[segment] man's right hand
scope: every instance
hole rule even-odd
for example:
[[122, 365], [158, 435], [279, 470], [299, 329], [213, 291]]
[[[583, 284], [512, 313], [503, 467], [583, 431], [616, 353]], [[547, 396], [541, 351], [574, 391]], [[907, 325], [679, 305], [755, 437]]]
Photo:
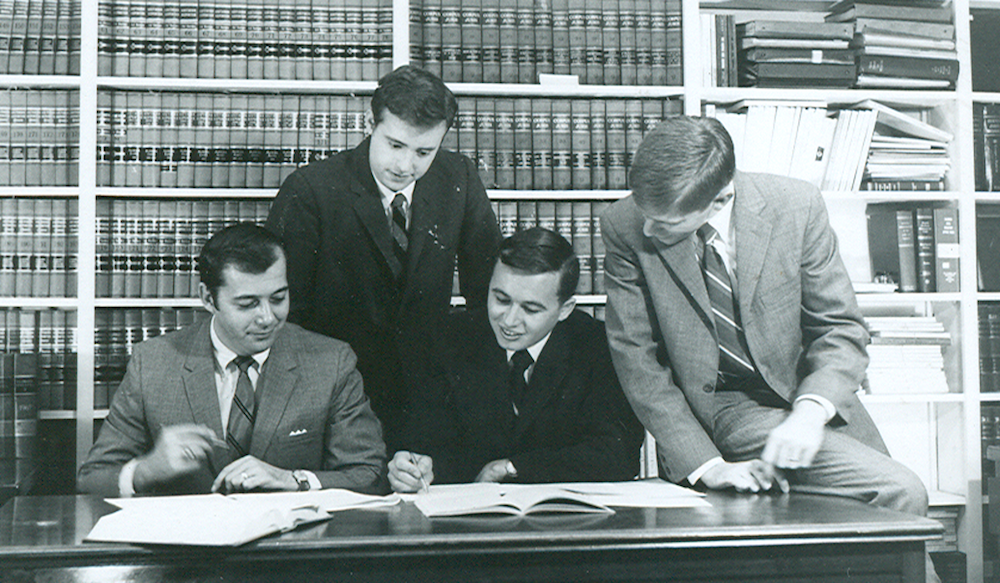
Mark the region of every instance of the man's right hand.
[[400, 450], [396, 452], [388, 464], [388, 479], [394, 492], [405, 493], [417, 492], [428, 487], [433, 481], [433, 462], [430, 456]]
[[141, 492], [156, 484], [162, 483], [197, 470], [208, 460], [212, 450], [212, 443], [219, 440], [213, 431], [203, 425], [186, 424], [164, 427], [157, 438], [153, 448], [149, 453], [139, 459], [133, 477], [133, 485], [136, 492]]
[[758, 459], [741, 462], [722, 462], [712, 467], [701, 476], [700, 481], [709, 488], [714, 490], [718, 489], [733, 488], [741, 492], [755, 492], [766, 491], [776, 487], [786, 494], [789, 490], [789, 485], [787, 480], [779, 469]]

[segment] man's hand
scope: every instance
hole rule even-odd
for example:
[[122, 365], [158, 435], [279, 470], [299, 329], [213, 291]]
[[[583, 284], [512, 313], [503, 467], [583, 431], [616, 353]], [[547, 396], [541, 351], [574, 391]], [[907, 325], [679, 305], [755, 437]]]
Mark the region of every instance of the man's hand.
[[724, 462], [714, 465], [701, 476], [700, 481], [709, 488], [714, 490], [718, 489], [733, 488], [741, 492], [757, 492], [770, 490], [773, 486], [786, 493], [789, 491], [789, 486], [781, 471], [769, 464], [760, 460], [750, 460], [742, 462]]
[[139, 459], [133, 477], [133, 485], [136, 492], [146, 491], [153, 485], [169, 481], [197, 470], [210, 458], [213, 442], [219, 440], [212, 430], [202, 425], [186, 424], [164, 427], [158, 436], [151, 451]]
[[825, 409], [816, 401], [802, 399], [798, 401], [785, 421], [771, 431], [761, 456], [763, 461], [779, 468], [789, 469], [809, 468], [822, 443], [827, 414]]
[[499, 459], [486, 464], [480, 471], [475, 480], [477, 482], [502, 482], [511, 475], [508, 473], [509, 459]]
[[388, 464], [388, 479], [394, 492], [407, 493], [418, 492], [427, 488], [433, 481], [433, 459], [429, 456], [400, 450], [396, 452]]
[[212, 491], [225, 493], [259, 491], [294, 491], [298, 490], [298, 484], [292, 475], [291, 471], [270, 465], [252, 456], [247, 455], [227, 465], [217, 476], [212, 486]]

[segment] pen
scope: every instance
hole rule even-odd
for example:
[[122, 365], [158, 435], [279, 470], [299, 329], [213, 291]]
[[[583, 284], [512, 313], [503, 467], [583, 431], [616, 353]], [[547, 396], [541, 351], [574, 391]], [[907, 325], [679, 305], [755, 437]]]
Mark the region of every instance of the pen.
[[425, 492], [429, 492], [429, 486], [426, 481], [421, 470], [417, 467], [417, 463], [412, 454], [413, 453], [409, 453], [409, 458], [412, 464], [417, 468], [420, 473], [421, 490]]

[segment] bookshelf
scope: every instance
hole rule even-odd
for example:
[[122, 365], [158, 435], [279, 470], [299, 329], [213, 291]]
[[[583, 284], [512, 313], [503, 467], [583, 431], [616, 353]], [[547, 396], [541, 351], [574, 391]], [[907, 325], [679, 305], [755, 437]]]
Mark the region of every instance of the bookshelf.
[[[732, 0], [723, 2], [691, 0], [552, 0], [551, 7], [569, 16], [551, 21], [553, 37], [532, 37], [541, 50], [535, 55], [526, 39], [517, 37], [517, 22], [526, 23], [532, 2], [481, 0], [480, 24], [496, 21], [496, 37], [466, 38], [459, 23], [472, 23], [478, 17], [456, 0], [354, 0], [310, 3], [324, 17], [308, 23], [293, 2], [264, 1], [200, 3], [216, 11], [197, 13], [199, 2], [180, 0], [169, 7], [157, 2], [80, 0], [79, 74], [0, 75], [0, 86], [9, 89], [72, 91], [79, 95], [79, 175], [75, 186], [0, 187], [0, 197], [75, 199], [78, 203], [77, 293], [70, 297], [0, 297], [0, 310], [72, 310], [76, 316], [76, 407], [41, 411], [42, 429], [58, 436], [53, 445], [69, 448], [64, 461], [74, 468], [87, 453], [99, 422], [108, 413], [93, 391], [104, 356], [97, 349], [103, 315], [113, 311], [190, 310], [199, 306], [191, 297], [103, 297], [96, 260], [101, 249], [100, 210], [105, 203], [186, 202], [239, 200], [265, 202], [277, 192], [274, 186], [220, 188], [107, 181], [97, 159], [108, 129], [98, 115], [111, 95], [209, 95], [240, 99], [255, 96], [290, 97], [303, 104], [311, 98], [367, 100], [381, 72], [411, 61], [438, 67], [463, 104], [529, 104], [575, 104], [621, 105], [636, 101], [661, 105], [657, 115], [672, 113], [701, 114], [707, 106], [721, 108], [741, 100], [818, 100], [836, 109], [870, 98], [921, 118], [955, 136], [946, 148], [950, 165], [942, 192], [881, 192], [841, 190], [823, 192], [849, 269], [861, 282], [870, 276], [864, 211], [868, 203], [901, 202], [958, 209], [961, 271], [959, 291], [926, 293], [865, 293], [858, 298], [866, 313], [907, 311], [939, 319], [954, 338], [944, 355], [947, 392], [865, 395], [890, 444], [927, 479], [935, 507], [958, 508], [956, 547], [968, 554], [968, 581], [1000, 576], [996, 545], [984, 526], [983, 409], [1000, 401], [1000, 393], [983, 392], [980, 382], [979, 305], [1000, 300], [1000, 290], [977, 292], [977, 206], [1000, 207], [1000, 193], [976, 191], [973, 131], [974, 103], [1000, 103], [1000, 93], [972, 90], [969, 16], [971, 8], [1000, 11], [1000, 1], [952, 0], [959, 75], [953, 90], [925, 90], [714, 87], [702, 82], [707, 63], [701, 15], [727, 14], [746, 21], [779, 8], [800, 10], [796, 18], [819, 22], [829, 1]], [[540, 202], [562, 205], [606, 203], [628, 194], [621, 183], [572, 181], [567, 189], [542, 178], [543, 188], [490, 184], [489, 195], [498, 205]], [[510, 76], [510, 65], [527, 58], [536, 73], [582, 74], [585, 81], [598, 76], [598, 56], [603, 83], [573, 84], [558, 76], [545, 85]], [[210, 45], [229, 55], [247, 55], [248, 69], [215, 79], [215, 63], [206, 58]], [[645, 54], [641, 40], [632, 52], [629, 35], [652, 33], [676, 40], [674, 53]], [[595, 54], [604, 23], [616, 23], [628, 51]], [[320, 40], [312, 64], [331, 58], [329, 70], [304, 68], [296, 34]], [[483, 43], [481, 51], [466, 54], [483, 62], [482, 70], [466, 72], [454, 55], [464, 41]], [[161, 55], [176, 55], [176, 64], [157, 57], [123, 67], [120, 56], [157, 46]], [[482, 156], [482, 142], [463, 142], [461, 125], [448, 136], [450, 148]], [[581, 305], [599, 311], [605, 297], [593, 288], [580, 295]], [[643, 78], [636, 66], [656, 64], [659, 83]], [[176, 29], [156, 26], [160, 7]], [[626, 127], [624, 156], [638, 143]], [[332, 6], [345, 7], [345, 22], [334, 19]], [[250, 46], [275, 43], [277, 55]], [[349, 21], [352, 38], [335, 34]], [[368, 47], [367, 52], [346, 51], [354, 45]], [[635, 6], [636, 19], [620, 16]], [[665, 18], [648, 22], [654, 12], [662, 12]], [[436, 20], [438, 29], [419, 26]], [[431, 49], [413, 51], [413, 42]]]

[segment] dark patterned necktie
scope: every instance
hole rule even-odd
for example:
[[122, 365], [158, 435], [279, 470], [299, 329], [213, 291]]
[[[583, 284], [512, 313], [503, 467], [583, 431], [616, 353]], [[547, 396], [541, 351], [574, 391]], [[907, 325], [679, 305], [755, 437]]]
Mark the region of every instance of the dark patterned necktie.
[[755, 372], [754, 367], [744, 348], [740, 339], [743, 332], [737, 317], [731, 281], [722, 258], [712, 243], [718, 234], [714, 228], [705, 223], [697, 232], [704, 244], [704, 250], [701, 264], [710, 301], [720, 349], [720, 370], [741, 375]]
[[513, 354], [510, 361], [510, 373], [509, 380], [510, 396], [515, 415], [519, 415], [524, 403], [525, 395], [527, 391], [527, 382], [524, 374], [533, 363], [533, 359], [526, 349], [522, 349]]
[[248, 370], [255, 362], [251, 356], [238, 356], [232, 361], [239, 368], [239, 375], [230, 411], [227, 432], [227, 441], [236, 459], [248, 454], [250, 450], [250, 445], [255, 417], [255, 406], [254, 389], [248, 374]]
[[406, 224], [406, 201], [405, 196], [401, 193], [397, 193], [391, 203], [391, 214], [390, 229], [393, 241], [393, 249], [401, 264], [405, 265], [405, 258], [409, 243], [408, 238]]

